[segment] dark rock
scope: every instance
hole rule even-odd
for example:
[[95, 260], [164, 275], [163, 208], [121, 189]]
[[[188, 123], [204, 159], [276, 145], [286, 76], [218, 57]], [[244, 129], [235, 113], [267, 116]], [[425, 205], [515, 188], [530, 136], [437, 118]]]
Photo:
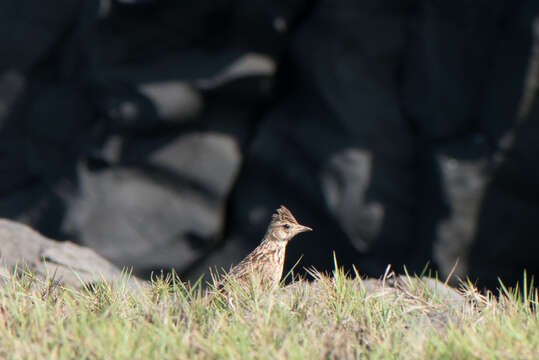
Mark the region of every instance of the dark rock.
[[[434, 164], [437, 168], [436, 175], [439, 179], [437, 186], [426, 191], [422, 221], [434, 221], [435, 232], [429, 235], [435, 239], [433, 243], [432, 256], [440, 271], [440, 275], [445, 278], [453, 271], [450, 284], [457, 284], [459, 278], [464, 280], [469, 270], [469, 253], [474, 243], [477, 230], [477, 222], [482, 201], [485, 194], [490, 174], [490, 158], [489, 149], [481, 135], [467, 137], [456, 143], [444, 144], [436, 149], [434, 155]], [[433, 219], [433, 215], [441, 215], [438, 219]], [[435, 196], [441, 192], [441, 197]]]
[[0, 3], [0, 44], [5, 55], [0, 60], [0, 216], [26, 223], [52, 238], [86, 244], [119, 265], [133, 265], [138, 273], [147, 275], [153, 270], [176, 268], [183, 276], [195, 278], [212, 265], [227, 267], [258, 245], [273, 210], [283, 203], [316, 231], [289, 244], [286, 270], [303, 254], [301, 266], [333, 269], [332, 251], [348, 270], [355, 263], [361, 273], [379, 277], [388, 262], [399, 271], [405, 264], [410, 272], [420, 272], [428, 261], [444, 278], [460, 258], [454, 276], [478, 275], [487, 285], [496, 284], [496, 277], [519, 279], [523, 266], [536, 272], [537, 165], [535, 94], [537, 87], [537, 24], [534, 50], [531, 28], [538, 11], [538, 1], [455, 3], [386, 0], [382, 1], [281, 1], [264, 3], [244, 1], [202, 1], [188, 7], [169, 1], [54, 1], [47, 11], [36, 0], [8, 1]]
[[470, 254], [471, 265], [470, 272], [473, 278], [477, 278], [486, 286], [493, 289], [499, 286], [498, 277], [507, 285], [522, 280], [524, 269], [531, 275], [539, 273], [539, 262], [537, 258], [539, 251], [539, 244], [536, 240], [539, 236], [538, 220], [539, 216], [539, 168], [536, 163], [539, 156], [539, 143], [536, 138], [539, 131], [539, 94], [536, 93], [533, 105], [528, 115], [516, 129], [507, 150], [499, 158], [499, 163], [494, 172], [492, 180], [488, 185], [480, 208], [477, 237]]
[[98, 250], [104, 256], [115, 264], [134, 266], [136, 273], [147, 276], [154, 270], [177, 268], [182, 273], [194, 261], [201, 257], [215, 241], [223, 225], [224, 199], [235, 177], [241, 159], [237, 143], [228, 136], [209, 133], [191, 133], [179, 136], [156, 150], [148, 150], [154, 145], [149, 141], [138, 141], [123, 150], [123, 161], [99, 171], [92, 171], [82, 166], [78, 173], [80, 191], [73, 197], [66, 196], [70, 211], [65, 217], [62, 229], [66, 233], [78, 234], [77, 239], [80, 243]]

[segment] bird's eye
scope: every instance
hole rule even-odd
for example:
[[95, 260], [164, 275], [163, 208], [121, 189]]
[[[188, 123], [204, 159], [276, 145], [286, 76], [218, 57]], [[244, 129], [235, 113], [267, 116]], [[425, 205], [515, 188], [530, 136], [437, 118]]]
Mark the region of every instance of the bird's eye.
[[283, 225], [286, 230], [287, 228], [287, 230], [291, 228], [290, 224], [285, 224]]

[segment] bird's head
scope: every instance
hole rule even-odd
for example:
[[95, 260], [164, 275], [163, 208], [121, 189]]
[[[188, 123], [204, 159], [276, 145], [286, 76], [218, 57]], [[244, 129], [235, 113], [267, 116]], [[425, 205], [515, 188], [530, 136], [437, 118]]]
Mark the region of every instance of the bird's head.
[[275, 241], [282, 241], [287, 242], [291, 240], [294, 236], [302, 232], [312, 231], [312, 229], [306, 226], [299, 224], [290, 211], [286, 207], [281, 205], [281, 206], [273, 216], [271, 223], [268, 230], [272, 236], [270, 237]]

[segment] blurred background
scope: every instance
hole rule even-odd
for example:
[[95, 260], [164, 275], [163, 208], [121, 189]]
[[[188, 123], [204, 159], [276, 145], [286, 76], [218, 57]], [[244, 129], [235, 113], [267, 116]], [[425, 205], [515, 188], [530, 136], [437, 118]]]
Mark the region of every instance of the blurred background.
[[472, 278], [479, 286], [496, 287], [498, 275], [508, 284], [520, 280], [524, 269], [539, 274], [539, 3], [535, 0], [510, 1], [294, 0], [203, 0], [192, 2], [165, 0], [48, 0], [3, 0], [0, 7], [0, 216], [29, 224], [47, 236], [89, 246], [119, 266], [133, 266], [135, 274], [147, 278], [152, 271], [176, 269], [184, 279], [195, 279], [211, 266], [229, 268], [258, 244], [274, 211], [281, 203], [290, 208], [300, 222], [316, 230], [292, 241], [287, 252], [287, 269], [303, 255], [299, 267], [333, 268], [333, 250], [344, 267], [354, 264], [363, 275], [380, 277], [389, 262], [394, 269], [420, 272], [427, 264], [444, 279], [456, 263], [455, 276]]

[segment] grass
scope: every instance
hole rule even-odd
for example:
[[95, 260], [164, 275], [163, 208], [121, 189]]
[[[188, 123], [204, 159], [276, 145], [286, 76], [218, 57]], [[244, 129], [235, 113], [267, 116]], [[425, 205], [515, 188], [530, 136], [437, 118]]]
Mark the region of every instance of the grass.
[[374, 359], [517, 359], [539, 358], [538, 291], [525, 276], [520, 288], [509, 289], [502, 284], [499, 294], [481, 294], [470, 283], [464, 284], [459, 294], [442, 284], [410, 276], [396, 277], [387, 272], [379, 283], [346, 275], [338, 268], [328, 276], [312, 270], [313, 282], [299, 281], [290, 286], [267, 292], [254, 286], [246, 291], [233, 283], [229, 284], [229, 298], [212, 293], [205, 297], [199, 282], [192, 285], [182, 283], [177, 276], [157, 277], [150, 286], [128, 287], [126, 279], [115, 283], [100, 282], [78, 290], [61, 286], [52, 279], [41, 281], [29, 271], [0, 280], [0, 359], [87, 359], [333, 359], [363, 358]]

